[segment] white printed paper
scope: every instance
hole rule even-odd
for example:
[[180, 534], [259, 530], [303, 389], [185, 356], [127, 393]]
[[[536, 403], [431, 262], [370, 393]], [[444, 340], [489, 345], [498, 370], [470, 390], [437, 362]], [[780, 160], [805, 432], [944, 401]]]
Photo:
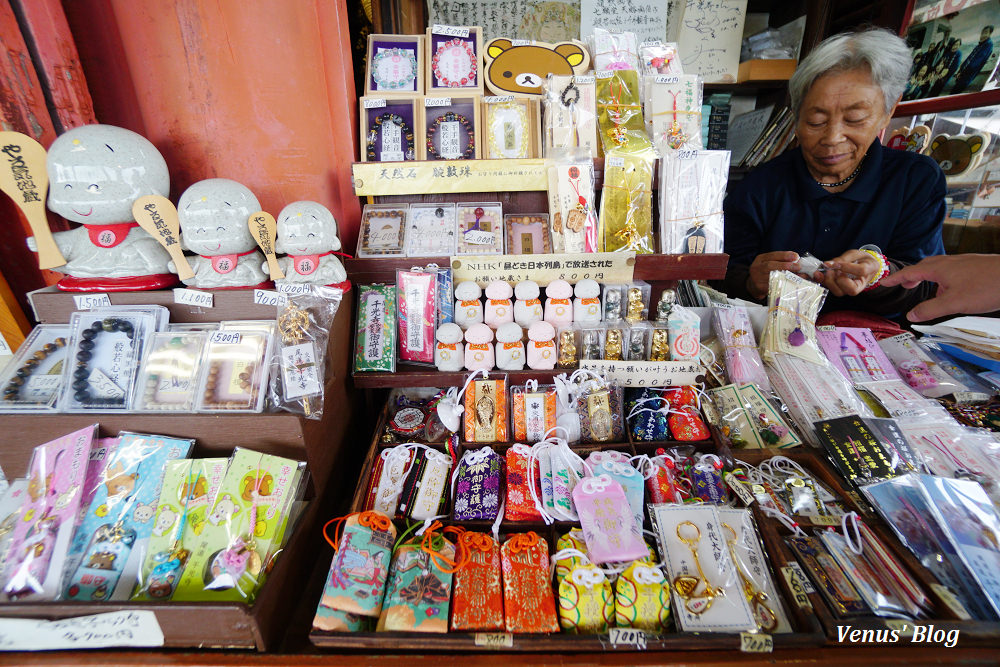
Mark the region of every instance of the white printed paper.
[[464, 26], [481, 26], [484, 34], [483, 44], [495, 38], [517, 36], [525, 40], [536, 40], [551, 43], [580, 38], [580, 0], [427, 0], [428, 22]]
[[147, 610], [131, 610], [98, 614], [53, 621], [30, 619], [8, 618], [0, 619], [0, 650], [17, 651], [80, 649], [114, 647], [159, 647], [164, 645], [164, 637], [156, 618], [155, 612]]
[[461, 145], [461, 127], [459, 122], [455, 121], [448, 121], [440, 124], [438, 135], [440, 143], [438, 152], [440, 156], [446, 159], [456, 159], [462, 156]]
[[126, 392], [102, 371], [98, 368], [94, 368], [88, 378], [89, 385], [94, 391], [97, 396], [104, 398], [123, 398]]
[[87, 310], [100, 307], [110, 306], [112, 305], [108, 294], [104, 293], [94, 293], [90, 294], [75, 294], [73, 297], [77, 310]]
[[176, 288], [174, 291], [174, 302], [178, 304], [183, 304], [210, 308], [214, 307], [214, 294], [207, 292], [183, 288]]
[[283, 395], [286, 400], [316, 395], [322, 391], [322, 384], [318, 375], [318, 369], [314, 344], [310, 342], [284, 347], [281, 350], [283, 387]]

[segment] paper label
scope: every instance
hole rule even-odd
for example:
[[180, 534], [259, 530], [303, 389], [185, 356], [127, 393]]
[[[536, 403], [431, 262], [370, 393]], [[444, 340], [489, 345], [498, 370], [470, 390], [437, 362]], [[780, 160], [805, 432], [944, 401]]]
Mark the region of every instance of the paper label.
[[613, 71], [609, 70], [601, 70], [594, 73], [596, 78], [602, 80], [610, 78], [613, 76]]
[[425, 291], [423, 285], [411, 280], [407, 285], [405, 294], [406, 312], [414, 314], [406, 329], [406, 348], [413, 352], [420, 352], [424, 350], [424, 333], [421, 324], [422, 318], [418, 314], [422, 312], [425, 298]]
[[771, 635], [760, 633], [740, 632], [740, 651], [748, 653], [773, 653], [773, 639]]
[[483, 102], [487, 104], [495, 104], [513, 102], [515, 98], [513, 95], [505, 95], [499, 96], [483, 96]]
[[424, 100], [425, 108], [436, 107], [442, 107], [451, 106], [452, 102], [450, 97], [426, 97]]
[[574, 82], [578, 84], [584, 85], [595, 84], [595, 75], [575, 75], [574, 78]]
[[499, 633], [501, 632], [491, 633], [479, 632], [475, 634], [475, 645], [482, 647], [499, 649], [504, 648], [513, 648], [513, 635], [510, 633]]
[[7, 355], [12, 356], [13, 352], [3, 335], [0, 335], [0, 357]]
[[371, 363], [379, 361], [382, 357], [384, 343], [385, 299], [385, 295], [373, 291], [368, 294], [364, 303], [367, 324], [365, 328], [366, 336], [364, 354], [365, 361]]
[[685, 160], [692, 160], [698, 158], [698, 151], [694, 150], [677, 150], [674, 154], [678, 159]]
[[575, 283], [587, 277], [601, 283], [619, 284], [632, 282], [636, 255], [632, 252], [570, 254], [461, 256], [451, 257], [451, 265], [455, 284], [467, 280], [476, 282], [482, 287], [494, 280], [502, 280], [514, 283], [531, 279], [542, 287], [557, 279], [562, 279]]
[[256, 304], [268, 306], [283, 306], [287, 304], [287, 296], [274, 291], [268, 290], [254, 289], [254, 303]]
[[605, 168], [624, 168], [625, 165], [624, 158], [620, 156], [608, 156], [605, 161]]
[[791, 561], [786, 567], [792, 569], [801, 585], [807, 594], [814, 594], [816, 591], [799, 563], [795, 561]]
[[651, 40], [644, 40], [640, 45], [640, 47], [644, 47], [661, 46], [663, 41], [657, 39], [653, 39]]
[[693, 385], [698, 383], [697, 377], [704, 374], [704, 367], [699, 364], [691, 362], [615, 361], [599, 360], [580, 360], [580, 368], [590, 370], [625, 387], [657, 387]]
[[88, 378], [88, 382], [97, 396], [111, 398], [121, 398], [125, 396], [125, 391], [120, 387], [103, 372], [98, 368], [94, 368]]
[[609, 641], [612, 647], [624, 647], [635, 648], [639, 650], [647, 650], [646, 636], [644, 630], [629, 628], [609, 628]]
[[283, 387], [283, 395], [285, 399], [292, 399], [319, 394], [322, 390], [322, 384], [319, 377], [314, 344], [310, 341], [299, 345], [288, 346], [281, 348]]
[[449, 121], [440, 123], [438, 132], [439, 142], [438, 154], [445, 159], [456, 159], [462, 156], [461, 143], [461, 126], [459, 122], [455, 121]]
[[943, 585], [936, 583], [931, 583], [930, 586], [932, 589], [958, 618], [964, 621], [972, 620], [971, 616], [960, 600], [954, 594], [950, 589]]
[[73, 295], [73, 297], [77, 310], [87, 310], [99, 307], [110, 306], [112, 305], [108, 294], [104, 293], [92, 293], [90, 294], [83, 294]]
[[174, 294], [174, 302], [178, 304], [182, 304], [212, 308], [214, 307], [214, 294], [202, 291], [182, 288], [177, 288], [173, 290]]
[[444, 35], [454, 37], [468, 38], [470, 34], [470, 31], [468, 27], [461, 27], [438, 24], [434, 24], [431, 29], [432, 34]]
[[389, 161], [387, 156], [392, 157], [399, 155], [403, 152], [401, 127], [395, 123], [386, 123], [382, 125], [381, 138], [381, 157], [383, 161]]
[[745, 506], [749, 507], [756, 499], [744, 483], [732, 475], [726, 475], [725, 480], [728, 485], [739, 497]]
[[527, 46], [533, 44], [532, 40], [524, 39], [511, 39], [511, 46]]
[[795, 567], [786, 566], [781, 568], [782, 574], [793, 594], [794, 599], [799, 608], [811, 610], [813, 608], [804, 585], [796, 573]]
[[471, 245], [492, 245], [496, 239], [495, 235], [491, 232], [480, 230], [469, 230], [464, 233], [464, 242]]
[[210, 343], [217, 344], [239, 344], [241, 340], [241, 336], [240, 332], [234, 331], [213, 331], [209, 338]]
[[134, 610], [105, 613], [53, 621], [30, 619], [6, 618], [0, 619], [0, 650], [55, 650], [118, 647], [159, 647], [164, 645], [164, 637], [156, 618], [155, 612], [147, 610]]
[[680, 82], [680, 78], [677, 76], [662, 75], [658, 75], [654, 77], [654, 82], [657, 84], [675, 84]]
[[983, 403], [989, 401], [991, 397], [987, 394], [978, 392], [954, 392], [954, 397], [956, 402], [961, 404], [978, 403]]
[[525, 438], [531, 442], [537, 442], [543, 439], [545, 435], [545, 410], [546, 394], [538, 392], [524, 393], [524, 404]]
[[384, 108], [386, 105], [386, 100], [383, 98], [367, 98], [362, 101], [363, 107], [365, 109]]
[[829, 515], [814, 515], [809, 517], [809, 521], [814, 525], [827, 526], [840, 526], [842, 522], [840, 518]]
[[285, 282], [281, 282], [275, 281], [275, 287], [277, 292], [290, 296], [294, 296], [302, 294], [307, 294], [311, 292], [311, 285], [307, 283], [300, 284]]
[[882, 340], [892, 341], [898, 343], [907, 343], [915, 338], [913, 334], [909, 333], [903, 333]]
[[58, 388], [61, 382], [61, 374], [51, 375], [33, 376], [29, 378], [26, 384], [26, 388], [28, 392], [38, 392], [42, 393], [49, 392]]

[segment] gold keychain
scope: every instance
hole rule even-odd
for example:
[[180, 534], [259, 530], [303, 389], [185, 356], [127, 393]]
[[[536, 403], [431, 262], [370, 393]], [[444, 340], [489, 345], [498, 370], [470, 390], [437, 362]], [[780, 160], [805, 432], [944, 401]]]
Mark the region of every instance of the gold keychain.
[[[309, 328], [310, 320], [308, 311], [293, 304], [289, 303], [278, 317], [278, 329], [282, 337], [282, 343], [286, 346], [295, 345], [305, 340]], [[306, 395], [301, 398], [304, 414], [307, 418], [311, 414], [310, 401]]]
[[726, 523], [721, 523], [722, 527], [733, 536], [726, 540], [734, 565], [742, 583], [744, 594], [751, 606], [759, 629], [770, 634], [778, 625], [778, 619], [773, 610], [767, 605], [768, 597], [764, 591], [756, 589], [751, 579], [744, 572], [735, 550], [735, 546], [737, 539], [736, 531]]
[[[700, 615], [709, 610], [716, 597], [724, 596], [724, 589], [711, 587], [700, 563], [698, 552], [698, 547], [701, 537], [700, 530], [697, 525], [690, 521], [683, 521], [677, 525], [675, 532], [679, 541], [684, 544], [691, 550], [695, 565], [699, 576], [687, 575], [680, 575], [674, 578], [673, 583], [674, 589], [680, 598], [684, 600], [684, 606], [691, 614]], [[690, 526], [695, 532], [695, 537], [685, 537], [681, 530], [684, 526]], [[699, 594], [698, 589], [703, 585], [703, 591]]]

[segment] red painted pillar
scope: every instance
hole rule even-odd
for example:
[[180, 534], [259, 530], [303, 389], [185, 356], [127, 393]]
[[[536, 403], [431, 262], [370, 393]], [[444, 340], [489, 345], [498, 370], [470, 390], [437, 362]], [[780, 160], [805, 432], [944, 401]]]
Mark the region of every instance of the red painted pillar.
[[178, 0], [171, 2], [136, 2], [132, 0], [75, 0], [64, 5], [87, 78], [99, 122], [126, 127], [147, 136], [164, 155], [171, 172], [171, 198], [175, 201], [192, 182], [213, 177], [231, 178], [250, 187], [266, 210], [276, 216], [283, 206], [298, 199], [316, 200], [332, 210], [338, 221], [345, 249], [353, 251], [360, 215], [358, 200], [352, 193], [350, 166], [356, 155], [356, 103], [344, 0], [255, 0]]

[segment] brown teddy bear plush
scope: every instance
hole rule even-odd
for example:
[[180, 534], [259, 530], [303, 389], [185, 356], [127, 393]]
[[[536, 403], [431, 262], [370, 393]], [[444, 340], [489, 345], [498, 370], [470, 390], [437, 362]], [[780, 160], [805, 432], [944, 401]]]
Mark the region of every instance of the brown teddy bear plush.
[[549, 74], [566, 75], [580, 74], [586, 71], [590, 61], [589, 55], [581, 43], [575, 41], [552, 44], [537, 42], [531, 44], [514, 46], [510, 39], [498, 38], [488, 42], [486, 49], [486, 87], [495, 95], [513, 94], [529, 96], [540, 96], [544, 93], [543, 84]]

